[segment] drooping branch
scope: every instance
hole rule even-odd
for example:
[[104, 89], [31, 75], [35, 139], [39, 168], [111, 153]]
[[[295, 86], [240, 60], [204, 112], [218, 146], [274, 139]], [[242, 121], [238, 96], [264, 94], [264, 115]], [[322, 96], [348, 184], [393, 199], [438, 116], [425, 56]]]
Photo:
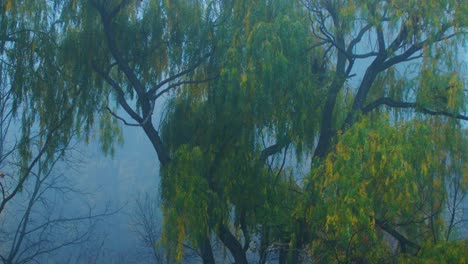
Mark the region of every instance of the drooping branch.
[[445, 111], [437, 111], [426, 108], [421, 106], [415, 102], [409, 102], [397, 101], [387, 97], [382, 97], [364, 107], [362, 112], [367, 113], [377, 108], [382, 105], [384, 105], [395, 108], [412, 108], [422, 113], [430, 115], [439, 116], [444, 116], [451, 117], [463, 120], [468, 121], [468, 116], [460, 114], [456, 114]]

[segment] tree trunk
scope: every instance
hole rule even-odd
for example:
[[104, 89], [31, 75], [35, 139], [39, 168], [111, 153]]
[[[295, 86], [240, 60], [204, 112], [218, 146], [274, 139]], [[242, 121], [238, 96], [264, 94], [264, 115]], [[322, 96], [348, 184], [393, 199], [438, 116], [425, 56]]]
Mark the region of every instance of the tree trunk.
[[201, 256], [204, 264], [215, 264], [215, 261], [212, 249], [211, 244], [209, 237], [206, 237], [200, 245]]
[[229, 250], [234, 259], [236, 264], [248, 264], [245, 252], [241, 244], [225, 225], [221, 224], [219, 230], [218, 235], [220, 239], [223, 243]]
[[168, 165], [170, 161], [170, 158], [163, 144], [158, 132], [150, 122], [147, 122], [147, 123], [143, 125], [144, 132], [145, 132], [147, 136], [150, 140], [153, 146], [153, 147], [157, 153], [161, 166], [162, 167], [164, 167]]
[[278, 263], [281, 264], [286, 264], [286, 262], [287, 250], [284, 248], [280, 248], [279, 251], [279, 258]]

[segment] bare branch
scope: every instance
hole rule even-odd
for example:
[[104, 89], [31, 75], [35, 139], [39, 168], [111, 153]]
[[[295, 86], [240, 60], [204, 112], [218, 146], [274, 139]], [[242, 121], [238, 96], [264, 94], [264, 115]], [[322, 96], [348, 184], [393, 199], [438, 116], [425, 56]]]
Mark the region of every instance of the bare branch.
[[389, 46], [388, 49], [391, 52], [393, 52], [398, 49], [403, 41], [407, 39], [408, 35], [408, 31], [407, 27], [403, 21], [399, 34], [398, 32], [398, 34]]
[[330, 43], [330, 41], [321, 41], [319, 42], [314, 44], [308, 48], [307, 47], [307, 51], [309, 51], [318, 47], [322, 47], [324, 45], [328, 43]]
[[116, 93], [117, 95], [117, 99], [119, 103], [130, 116], [132, 118], [136, 121], [141, 124], [143, 122], [143, 118], [135, 111], [133, 110], [125, 99], [125, 96], [123, 91], [119, 84], [114, 80], [105, 72], [100, 69], [97, 65], [93, 63], [93, 68], [113, 89]]
[[286, 146], [291, 142], [288, 140], [283, 141], [285, 142], [279, 142], [266, 148], [262, 150], [259, 160], [264, 163], [267, 159], [269, 157], [279, 152]]
[[0, 205], [0, 213], [3, 211], [5, 206], [19, 191], [22, 188], [23, 184], [28, 177], [27, 177], [48, 149], [51, 143], [52, 139], [55, 135], [55, 133], [63, 124], [67, 119], [72, 112], [73, 108], [74, 107], [70, 107], [66, 113], [64, 118], [61, 119], [56, 126], [50, 129], [47, 136], [45, 141], [42, 147], [36, 156], [29, 165], [25, 171], [23, 175], [20, 176], [20, 179], [17, 185], [11, 193], [4, 199], [2, 201]]
[[376, 28], [378, 44], [379, 54], [383, 55], [384, 54], [386, 53], [386, 47], [384, 35], [383, 30], [381, 25], [380, 25]]
[[408, 239], [400, 233], [399, 232], [392, 228], [385, 222], [380, 221], [379, 219], [375, 219], [375, 223], [386, 232], [391, 235], [400, 242], [401, 247], [403, 252], [406, 252], [406, 246], [409, 246], [417, 250], [420, 250], [420, 246], [414, 242]]
[[[149, 121], [152, 116], [153, 110], [140, 122], [138, 123], [131, 123], [126, 120], [122, 117], [118, 115], [107, 106], [106, 105], [106, 110], [113, 116], [124, 123], [127, 126], [139, 127], [143, 126]], [[154, 108], [155, 107], [151, 108], [154, 109]]]
[[193, 80], [181, 81], [170, 85], [166, 88], [162, 90], [158, 93], [154, 95], [154, 100], [158, 99], [161, 96], [165, 93], [169, 92], [172, 89], [178, 87], [182, 85], [189, 84], [196, 84], [208, 82], [216, 79], [217, 77], [218, 76], [202, 80]]
[[[169, 83], [179, 78], [192, 72], [199, 66], [200, 66], [203, 61], [202, 59], [201, 60], [192, 66], [174, 75], [167, 78], [159, 83], [154, 87], [147, 92], [146, 94], [150, 99], [154, 100], [160, 96], [163, 92], [161, 92], [157, 94], [156, 93], [160, 88]], [[175, 87], [181, 85], [181, 84], [177, 85], [171, 85], [169, 86]], [[209, 55], [206, 55], [201, 58], [206, 58]], [[211, 80], [211, 78], [208, 79]], [[164, 89], [167, 90], [169, 89]]]
[[[456, 33], [445, 35], [444, 36], [445, 32], [451, 27], [448, 25], [443, 25], [441, 29], [437, 35], [433, 38], [428, 38], [420, 42], [412, 44], [407, 50], [400, 54], [392, 57], [383, 63], [381, 69], [382, 71], [391, 67], [399, 63], [417, 58], [418, 57], [410, 58], [413, 54], [421, 50], [426, 45], [435, 43], [452, 38], [458, 35], [460, 33]], [[394, 47], [388, 47], [389, 54], [395, 52], [397, 48], [396, 46]]]
[[284, 168], [286, 162], [287, 154], [289, 146], [289, 143], [285, 148], [282, 162], [274, 179], [275, 179], [275, 184], [277, 184], [279, 179], [279, 177]]
[[361, 40], [365, 33], [369, 31], [372, 27], [372, 24], [368, 24], [362, 28], [359, 32], [357, 36], [351, 41], [348, 47], [347, 52], [348, 54], [352, 54], [353, 51], [355, 47]]
[[468, 120], [468, 116], [446, 112], [447, 111], [439, 111], [431, 110], [427, 108], [421, 106], [414, 102], [407, 102], [397, 101], [387, 97], [382, 97], [364, 107], [362, 111], [363, 113], [367, 113], [380, 106], [383, 105], [396, 108], [413, 108], [418, 111], [423, 112], [421, 113], [437, 116], [446, 116], [455, 118], [467, 121]]

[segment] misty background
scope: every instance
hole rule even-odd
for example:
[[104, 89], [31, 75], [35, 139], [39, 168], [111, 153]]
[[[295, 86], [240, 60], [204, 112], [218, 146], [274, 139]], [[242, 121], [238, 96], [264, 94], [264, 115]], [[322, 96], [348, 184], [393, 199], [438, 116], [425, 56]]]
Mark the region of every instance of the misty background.
[[[97, 230], [101, 239], [103, 250], [103, 259], [108, 259], [109, 263], [115, 261], [145, 263], [153, 263], [154, 261], [148, 248], [144, 246], [132, 229], [132, 215], [135, 210], [137, 197], [148, 195], [159, 204], [159, 162], [156, 154], [145, 134], [140, 127], [132, 127], [121, 124], [124, 141], [122, 144], [115, 143], [115, 152], [113, 156], [103, 154], [97, 134], [88, 145], [81, 141], [77, 146], [77, 150], [80, 161], [76, 169], [68, 170], [71, 180], [76, 180], [80, 188], [88, 191], [92, 200], [98, 208], [108, 206], [120, 209], [118, 213], [107, 218], [100, 223]], [[460, 237], [468, 237], [468, 199], [466, 199], [461, 207], [463, 210], [459, 216], [464, 221], [460, 230]], [[355, 87], [361, 80], [368, 61], [360, 60], [357, 64], [355, 75], [349, 82], [350, 87]], [[468, 44], [460, 49], [459, 55], [468, 63]], [[154, 119], [159, 120], [164, 108], [161, 104], [156, 107]], [[162, 229], [162, 215], [159, 209], [157, 221]], [[62, 163], [57, 170], [67, 170]], [[195, 263], [197, 258], [191, 258], [187, 263]], [[464, 67], [463, 71], [467, 72], [468, 68]], [[122, 110], [120, 114], [125, 115]]]
[[[108, 209], [113, 213], [108, 216], [102, 217], [93, 228], [92, 239], [83, 244], [67, 246], [53, 254], [53, 259], [42, 259], [48, 263], [64, 263], [71, 258], [75, 263], [88, 263], [87, 258], [81, 258], [80, 254], [90, 256], [94, 254], [98, 263], [154, 263], [154, 259], [150, 248], [142, 243], [136, 233], [133, 219], [136, 207], [136, 201], [148, 195], [157, 205], [159, 201], [159, 162], [157, 156], [146, 135], [140, 127], [131, 127], [121, 124], [124, 141], [121, 145], [116, 142], [114, 155], [106, 155], [102, 152], [97, 133], [88, 144], [80, 141], [74, 144], [71, 152], [67, 153], [65, 159], [69, 159], [69, 162], [59, 162], [52, 173], [63, 175], [80, 193], [73, 195], [67, 200], [58, 200], [57, 205], [60, 210], [64, 210], [66, 215], [74, 215], [92, 208], [98, 212]], [[459, 216], [464, 221], [459, 236], [468, 237], [468, 202], [466, 198]], [[354, 88], [362, 76], [363, 72], [355, 71], [356, 76], [350, 80], [349, 86]], [[162, 229], [161, 211], [157, 209], [155, 220]], [[465, 46], [459, 54], [468, 62], [468, 53]], [[160, 104], [154, 118], [158, 120], [163, 112]], [[24, 205], [25, 200], [20, 199], [14, 203], [18, 206]], [[196, 263], [196, 257], [184, 261], [184, 263]], [[9, 216], [15, 218], [14, 206], [12, 204], [13, 210]], [[366, 65], [367, 61], [361, 61], [362, 65]]]

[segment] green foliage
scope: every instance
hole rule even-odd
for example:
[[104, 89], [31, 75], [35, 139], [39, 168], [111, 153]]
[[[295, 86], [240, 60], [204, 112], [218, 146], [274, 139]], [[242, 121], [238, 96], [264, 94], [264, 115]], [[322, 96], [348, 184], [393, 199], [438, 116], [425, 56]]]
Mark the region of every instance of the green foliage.
[[[164, 223], [172, 223], [167, 230], [176, 230], [171, 226], [185, 224], [179, 232], [186, 234], [193, 243], [207, 235], [212, 230], [217, 232], [220, 224], [230, 226], [235, 230], [248, 229], [248, 236], [257, 233], [260, 226], [280, 228], [275, 237], [286, 232], [288, 214], [294, 207], [294, 195], [291, 190], [298, 187], [286, 172], [279, 168], [279, 163], [268, 169], [261, 161], [262, 137], [266, 134], [282, 142], [292, 140], [299, 145], [314, 131], [309, 114], [316, 110], [309, 103], [319, 91], [310, 88], [310, 68], [308, 60], [302, 53], [308, 43], [304, 21], [298, 20], [295, 7], [284, 1], [265, 2], [261, 1], [247, 6], [241, 1], [236, 1], [232, 8], [223, 10], [222, 18], [226, 19], [215, 36], [218, 40], [215, 57], [221, 62], [213, 61], [207, 68], [218, 67], [219, 79], [213, 82], [185, 87], [168, 105], [169, 110], [162, 127], [162, 137], [174, 159], [168, 169], [164, 169], [161, 187], [166, 210], [177, 213]], [[201, 230], [201, 235], [184, 230]], [[191, 206], [176, 201], [197, 203]]]
[[[465, 125], [467, 106], [466, 80], [458, 49], [466, 38], [467, 6], [461, 1], [302, 1], [275, 0], [245, 1], [168, 1], [112, 0], [24, 1], [2, 3], [1, 56], [7, 63], [8, 81], [15, 98], [14, 108], [23, 123], [19, 146], [25, 162], [32, 158], [29, 137], [34, 124], [40, 128], [42, 141], [57, 146], [68, 140], [74, 130], [89, 138], [96, 122], [104, 152], [112, 153], [114, 141], [121, 139], [118, 121], [142, 127], [161, 160], [161, 192], [164, 214], [165, 242], [176, 260], [181, 261], [185, 241], [198, 248], [214, 235], [222, 241], [228, 231], [245, 252], [252, 237], [260, 240], [258, 254], [262, 255], [269, 246], [279, 244], [283, 253], [289, 251], [289, 262], [298, 262], [298, 253], [327, 262], [373, 262], [410, 261], [416, 258], [437, 261], [436, 253], [453, 244], [453, 250], [440, 258], [461, 258], [465, 245], [451, 240], [454, 222], [446, 219], [451, 213], [447, 204], [467, 191], [467, 137]], [[160, 128], [153, 124], [154, 108], [162, 99], [166, 107]], [[365, 65], [359, 72], [354, 65]]]
[[468, 258], [468, 243], [466, 240], [443, 242], [435, 246], [431, 245], [422, 248], [420, 253], [416, 256], [405, 255], [401, 256], [398, 260], [399, 263], [466, 263]]
[[[379, 262], [392, 257], [395, 253], [387, 236], [383, 235], [391, 226], [409, 240], [426, 247], [439, 247], [438, 242], [444, 240], [443, 234], [446, 229], [444, 218], [444, 205], [447, 200], [447, 185], [454, 177], [462, 179], [459, 188], [465, 193], [468, 181], [467, 174], [463, 170], [466, 165], [466, 158], [459, 159], [468, 151], [466, 142], [460, 141], [465, 135], [453, 125], [452, 121], [442, 122], [433, 119], [402, 122], [393, 125], [388, 119], [380, 118], [376, 120], [365, 118], [341, 136], [333, 151], [327, 157], [323, 164], [313, 172], [308, 180], [311, 195], [315, 197], [312, 203], [314, 212], [310, 220], [316, 233], [316, 238], [312, 245], [311, 252], [329, 252], [321, 258], [339, 262], [357, 259]], [[454, 141], [458, 144], [451, 144], [447, 141]]]
[[[50, 162], [54, 160], [57, 155], [64, 155], [60, 150], [67, 145], [76, 131], [82, 127], [82, 120], [88, 120], [88, 126], [93, 123], [92, 118], [94, 111], [92, 107], [93, 101], [84, 99], [81, 95], [80, 83], [76, 82], [68, 75], [60, 58], [61, 53], [57, 45], [60, 41], [61, 27], [58, 21], [62, 6], [62, 1], [26, 1], [6, 1], [0, 5], [0, 55], [1, 59], [0, 72], [0, 86], [4, 96], [2, 103], [11, 102], [12, 113], [15, 119], [21, 126], [17, 135], [21, 171], [19, 176], [20, 180], [27, 176], [32, 159], [43, 152], [46, 161]], [[6, 114], [9, 110], [10, 104], [6, 104], [1, 107]], [[89, 131], [89, 126], [81, 131], [86, 135]], [[46, 171], [49, 164], [45, 162], [42, 167]], [[35, 141], [39, 142], [37, 148], [33, 145]]]

